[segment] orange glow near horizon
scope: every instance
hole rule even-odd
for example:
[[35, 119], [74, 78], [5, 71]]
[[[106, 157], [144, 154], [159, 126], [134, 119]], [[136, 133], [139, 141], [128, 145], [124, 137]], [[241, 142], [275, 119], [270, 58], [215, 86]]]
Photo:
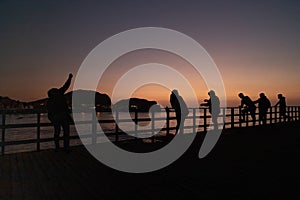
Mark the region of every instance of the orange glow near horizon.
[[[271, 101], [273, 106], [277, 101], [277, 94], [282, 93], [287, 99], [287, 105], [300, 105], [300, 94], [299, 90], [300, 86], [298, 75], [299, 68], [296, 67], [296, 64], [290, 61], [287, 65], [294, 66], [295, 72], [291, 73], [273, 62], [273, 71], [272, 67], [266, 68], [262, 67], [268, 64], [267, 62], [256, 62], [249, 59], [240, 60], [241, 55], [237, 54], [236, 56], [228, 57], [213, 54], [211, 55], [219, 69], [224, 82], [227, 98], [227, 106], [237, 106], [241, 103], [237, 93], [242, 92], [253, 100], [257, 99], [260, 92], [264, 92]], [[209, 98], [207, 94], [208, 89], [202, 78], [191, 66], [187, 61], [171, 53], [159, 50], [148, 49], [131, 52], [122, 56], [110, 65], [99, 82], [97, 90], [99, 92], [108, 94], [111, 97], [114, 86], [120, 77], [133, 67], [147, 63], [160, 63], [172, 67], [188, 79], [193, 88], [200, 104], [205, 99]], [[28, 81], [25, 82], [19, 81], [14, 82], [22, 86], [6, 88], [2, 94], [21, 101], [33, 101], [38, 99], [47, 97], [47, 90], [53, 87], [61, 87], [67, 77], [67, 73], [55, 79], [43, 79], [41, 76], [37, 82], [38, 87], [33, 87], [32, 82]], [[169, 90], [161, 86], [153, 85], [147, 85], [139, 88], [133, 93], [134, 97], [144, 98], [150, 100], [154, 100], [163, 106], [169, 105]], [[168, 78], [168, 74], [159, 74], [164, 78]], [[182, 96], [188, 101], [190, 97]], [[143, 76], [135, 78], [142, 80]], [[10, 93], [15, 93], [19, 95], [10, 95]], [[183, 95], [185, 91], [179, 91]], [[173, 90], [178, 88], [169, 88]]]

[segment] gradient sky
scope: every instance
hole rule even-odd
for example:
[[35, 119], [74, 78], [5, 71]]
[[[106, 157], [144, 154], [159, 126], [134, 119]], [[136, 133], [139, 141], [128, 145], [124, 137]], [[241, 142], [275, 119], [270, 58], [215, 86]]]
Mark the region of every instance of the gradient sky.
[[[236, 104], [240, 101], [236, 93], [243, 92], [253, 99], [257, 99], [259, 92], [265, 92], [272, 102], [276, 102], [277, 93], [283, 93], [287, 98], [287, 103], [291, 105], [300, 104], [300, 1], [212, 1], [144, 0], [116, 1], [112, 0], [104, 1], [19, 1], [1, 0], [0, 5], [0, 75], [0, 95], [24, 101], [30, 101], [46, 97], [47, 90], [52, 87], [59, 87], [65, 80], [69, 72], [76, 73], [87, 54], [102, 41], [115, 34], [129, 29], [141, 27], [164, 27], [179, 31], [193, 38], [203, 46], [214, 60], [222, 75], [230, 105]], [[123, 71], [122, 66], [141, 63], [135, 60], [136, 56], [128, 55], [125, 62], [116, 61], [115, 66], [111, 66], [111, 72], [107, 74], [106, 81], [99, 84], [99, 92], [111, 93], [110, 81]], [[144, 86], [133, 94], [137, 97], [143, 97], [166, 104], [169, 96], [168, 90], [156, 87]], [[148, 57], [168, 64], [178, 68], [181, 61], [166, 53], [151, 52], [150, 55], [144, 52], [139, 56], [144, 62], [152, 60]], [[197, 89], [197, 95], [200, 100], [207, 98], [207, 88], [200, 82]], [[180, 65], [183, 73], [190, 73], [184, 70], [184, 65]]]

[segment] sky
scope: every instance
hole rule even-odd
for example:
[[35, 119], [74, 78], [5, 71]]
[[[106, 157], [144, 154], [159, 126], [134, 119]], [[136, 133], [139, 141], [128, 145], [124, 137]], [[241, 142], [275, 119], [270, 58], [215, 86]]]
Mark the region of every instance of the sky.
[[[99, 43], [112, 36], [126, 30], [142, 27], [162, 27], [182, 32], [195, 40], [204, 47], [216, 64], [223, 78], [229, 105], [238, 105], [240, 100], [237, 95], [240, 91], [250, 96], [253, 100], [257, 99], [260, 92], [264, 92], [269, 98], [273, 104], [277, 102], [277, 94], [282, 93], [287, 99], [288, 105], [300, 105], [300, 5], [300, 1], [249, 1], [245, 0], [235, 1], [213, 1], [162, 0], [94, 1], [20, 1], [0, 0], [0, 95], [23, 101], [31, 101], [46, 97], [47, 91], [53, 87], [61, 87], [70, 72], [75, 75], [86, 57]], [[200, 102], [207, 97], [207, 90], [214, 88], [207, 88], [204, 82], [191, 71], [185, 61], [167, 52], [151, 50], [146, 50], [122, 56], [109, 66], [109, 70], [99, 83], [98, 91], [111, 95], [113, 87], [111, 84], [119, 78], [131, 67], [138, 64], [157, 62], [166, 64], [178, 70], [197, 86], [193, 87]], [[133, 92], [133, 96], [157, 101], [163, 105], [167, 105], [170, 91], [163, 87], [155, 84], [142, 86]], [[137, 78], [143, 79], [143, 74]], [[190, 97], [182, 95], [187, 99]]]

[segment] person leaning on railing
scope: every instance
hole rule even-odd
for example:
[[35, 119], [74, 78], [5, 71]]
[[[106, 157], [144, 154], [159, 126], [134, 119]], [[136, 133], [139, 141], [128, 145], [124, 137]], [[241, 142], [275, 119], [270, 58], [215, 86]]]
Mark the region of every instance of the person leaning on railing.
[[283, 117], [285, 121], [287, 117], [288, 119], [289, 117], [290, 116], [286, 115], [286, 102], [285, 97], [281, 94], [279, 94], [277, 95], [279, 100], [275, 105], [275, 107], [279, 105], [279, 111], [280, 117]]
[[47, 106], [48, 116], [49, 119], [52, 123], [54, 127], [54, 136], [55, 150], [58, 151], [59, 149], [59, 137], [61, 128], [61, 126], [63, 130], [64, 142], [64, 149], [69, 152], [69, 139], [70, 131], [69, 124], [71, 120], [70, 112], [65, 98], [64, 94], [70, 86], [73, 75], [70, 73], [68, 78], [64, 85], [60, 88], [53, 88], [48, 91], [48, 96], [49, 98], [47, 102]]
[[267, 114], [268, 110], [271, 106], [270, 100], [266, 97], [264, 93], [260, 93], [259, 96], [260, 96], [259, 99], [255, 100], [254, 103], [254, 104], [258, 103], [259, 115], [259, 120], [260, 124], [262, 122], [263, 125], [265, 125], [267, 121]]
[[218, 97], [216, 95], [214, 90], [210, 90], [208, 93], [208, 94], [210, 97], [210, 99], [207, 99], [203, 100], [207, 103], [201, 103], [200, 106], [207, 106], [209, 107], [209, 111], [211, 114], [213, 124], [215, 129], [218, 129], [218, 117], [220, 113], [220, 101]]
[[244, 122], [245, 121], [245, 117], [246, 113], [250, 112], [250, 114], [253, 120], [253, 124], [255, 124], [256, 119], [255, 114], [256, 107], [252, 100], [251, 101], [250, 97], [246, 96], [242, 93], [239, 93], [238, 95], [241, 99], [241, 103], [240, 108], [242, 108], [242, 115], [240, 121]]

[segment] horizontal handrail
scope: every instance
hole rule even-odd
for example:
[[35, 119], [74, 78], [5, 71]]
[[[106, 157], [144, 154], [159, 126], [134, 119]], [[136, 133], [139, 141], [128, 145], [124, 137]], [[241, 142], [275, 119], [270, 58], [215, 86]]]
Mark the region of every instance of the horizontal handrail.
[[[40, 151], [40, 143], [53, 141], [53, 138], [41, 138], [42, 130], [41, 132], [41, 127], [52, 127], [52, 123], [48, 122], [40, 122], [41, 116], [46, 114], [45, 111], [28, 110], [21, 110], [17, 111], [7, 110], [1, 110], [1, 142], [1, 153], [4, 154], [6, 146], [25, 144], [36, 144], [36, 150]], [[93, 118], [85, 121], [76, 121], [76, 124], [92, 124], [92, 133], [84, 135], [85, 138], [92, 138], [92, 143], [97, 143], [96, 138], [102, 134], [97, 133], [97, 123], [102, 124], [106, 124], [108, 123], [115, 124], [115, 131], [106, 134], [115, 136], [115, 142], [119, 141], [119, 136], [124, 134], [119, 127], [120, 123], [136, 122], [136, 125], [132, 131], [125, 132], [129, 134], [146, 133], [162, 132], [166, 133], [161, 135], [168, 135], [177, 128], [175, 126], [171, 126], [170, 121], [176, 120], [173, 108], [163, 108], [159, 111], [155, 111], [147, 117], [141, 118], [139, 110], [135, 110], [131, 118], [125, 119], [120, 119], [119, 116], [122, 111], [116, 111], [114, 114], [116, 119], [97, 119]], [[221, 107], [221, 112], [218, 117], [219, 121], [215, 126], [220, 126], [225, 129], [260, 125], [260, 122], [254, 123], [255, 121], [250, 117], [248, 113], [246, 115], [246, 119], [243, 123], [239, 120], [241, 116], [241, 107]], [[211, 116], [207, 107], [201, 107], [197, 108], [189, 108], [190, 112], [189, 116], [186, 117], [187, 120], [191, 120], [192, 124], [183, 126], [183, 130], [192, 129], [192, 133], [205, 132], [211, 127]], [[287, 106], [286, 111], [287, 117], [280, 116], [279, 107], [271, 107], [268, 109], [266, 121], [269, 124], [279, 123], [287, 121], [295, 121], [300, 120], [300, 106]], [[36, 128], [36, 139], [29, 139], [6, 141], [6, 129], [21, 129], [24, 128]], [[13, 114], [36, 114], [36, 123], [7, 123], [7, 116]], [[151, 122], [151, 128], [147, 129], [139, 129], [138, 126], [139, 122]], [[156, 121], [165, 121], [165, 127], [160, 129], [154, 126]], [[166, 118], [154, 114], [161, 112], [166, 112]], [[72, 139], [79, 139], [78, 135], [74, 135], [69, 137]], [[152, 142], [159, 137], [156, 135], [152, 135]], [[259, 115], [258, 109], [256, 109], [255, 115], [257, 119]], [[69, 124], [74, 125], [74, 122]], [[196, 123], [198, 119], [199, 123]]]

